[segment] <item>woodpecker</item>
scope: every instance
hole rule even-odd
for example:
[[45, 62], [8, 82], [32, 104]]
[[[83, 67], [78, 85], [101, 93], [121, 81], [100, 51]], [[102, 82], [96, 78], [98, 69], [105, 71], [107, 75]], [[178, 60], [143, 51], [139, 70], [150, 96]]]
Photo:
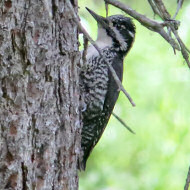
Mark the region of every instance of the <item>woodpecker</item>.
[[78, 164], [78, 168], [81, 170], [85, 170], [87, 160], [91, 152], [99, 140], [108, 122], [118, 97], [119, 93], [118, 87], [110, 71], [106, 62], [110, 63], [115, 71], [119, 79], [122, 81], [123, 73], [123, 62], [124, 58], [132, 46], [135, 36], [135, 26], [130, 18], [122, 15], [116, 15], [110, 16], [105, 18], [97, 14], [91, 10], [87, 8], [89, 12], [97, 22], [98, 26], [98, 33], [96, 43], [100, 50], [104, 58], [100, 55], [93, 45], [87, 46], [86, 63], [81, 69], [80, 76], [80, 88], [83, 99], [84, 105], [82, 111], [82, 122], [83, 124], [81, 136], [82, 136], [81, 142], [81, 146], [83, 155]]

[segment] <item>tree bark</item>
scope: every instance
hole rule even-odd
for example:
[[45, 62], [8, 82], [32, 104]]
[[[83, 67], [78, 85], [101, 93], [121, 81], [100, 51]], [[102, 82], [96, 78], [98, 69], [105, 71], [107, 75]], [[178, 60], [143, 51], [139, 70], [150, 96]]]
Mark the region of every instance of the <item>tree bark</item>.
[[80, 150], [80, 133], [79, 110], [78, 72], [77, 67], [80, 57], [78, 49], [78, 41], [77, 28], [70, 10], [69, 2], [77, 13], [77, 0], [63, 1], [65, 0], [54, 0], [50, 1], [44, 0], [2, 0], [0, 3], [0, 189], [37, 190], [73, 190], [78, 189], [77, 160]]

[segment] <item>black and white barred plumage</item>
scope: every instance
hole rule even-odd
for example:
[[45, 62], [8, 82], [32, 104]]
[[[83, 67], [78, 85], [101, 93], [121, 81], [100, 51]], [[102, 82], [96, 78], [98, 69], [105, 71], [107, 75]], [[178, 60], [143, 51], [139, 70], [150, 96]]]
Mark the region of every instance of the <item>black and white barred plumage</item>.
[[[81, 145], [83, 153], [83, 158], [79, 162], [79, 169], [85, 169], [87, 160], [92, 150], [100, 138], [107, 124], [117, 99], [119, 94], [118, 87], [110, 71], [106, 62], [102, 58], [92, 45], [87, 48], [87, 61], [80, 74], [80, 78], [81, 92], [84, 99], [84, 107], [82, 113], [83, 120], [82, 134]], [[123, 60], [125, 56], [131, 47], [134, 40], [135, 32], [135, 27], [130, 18], [120, 15], [116, 15], [105, 18], [98, 15], [92, 11], [88, 9], [91, 14], [96, 20], [98, 24], [98, 36], [96, 42], [102, 53], [107, 61], [111, 64], [120, 80], [122, 81], [123, 69]]]

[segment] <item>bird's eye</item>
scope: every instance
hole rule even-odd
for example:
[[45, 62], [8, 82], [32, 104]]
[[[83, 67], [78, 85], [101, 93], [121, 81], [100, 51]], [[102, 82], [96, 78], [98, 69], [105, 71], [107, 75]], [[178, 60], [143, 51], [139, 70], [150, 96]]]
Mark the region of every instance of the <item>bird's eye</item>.
[[120, 30], [122, 29], [126, 29], [125, 25], [116, 25], [116, 28]]
[[111, 22], [109, 22], [109, 26], [112, 27], [115, 25]]
[[125, 25], [121, 25], [121, 27], [122, 29], [126, 29]]

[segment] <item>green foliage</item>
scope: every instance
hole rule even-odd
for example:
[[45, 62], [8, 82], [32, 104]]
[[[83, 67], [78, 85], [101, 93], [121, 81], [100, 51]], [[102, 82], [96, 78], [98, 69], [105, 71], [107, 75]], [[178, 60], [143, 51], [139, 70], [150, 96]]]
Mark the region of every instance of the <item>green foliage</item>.
[[[85, 172], [80, 173], [80, 190], [132, 190], [176, 190], [183, 189], [189, 165], [190, 155], [190, 136], [188, 128], [190, 121], [190, 72], [180, 54], [174, 55], [173, 51], [169, 44], [165, 41], [157, 34], [146, 29], [134, 20], [137, 30], [136, 39], [133, 47], [125, 60], [124, 69], [125, 67], [123, 84], [134, 100], [137, 106], [135, 108], [131, 106], [125, 96], [121, 93], [114, 111], [136, 132], [136, 136], [130, 133], [112, 116], [102, 138], [92, 153], [87, 163], [87, 168]], [[87, 6], [105, 17], [104, 4], [99, 1], [88, 1], [82, 0], [80, 3], [80, 14], [85, 25], [91, 31], [90, 33], [94, 38], [96, 35], [96, 23], [83, 7]], [[177, 19], [182, 21], [179, 32], [188, 47], [190, 47], [190, 34], [189, 20], [190, 4], [188, 1], [183, 7]], [[146, 15], [152, 16], [151, 10], [146, 1], [136, 1], [129, 4], [134, 9]], [[167, 5], [172, 13], [175, 13], [176, 1], [171, 0]], [[110, 7], [110, 13], [115, 14], [121, 14], [120, 10]], [[145, 7], [142, 6], [146, 3]]]

